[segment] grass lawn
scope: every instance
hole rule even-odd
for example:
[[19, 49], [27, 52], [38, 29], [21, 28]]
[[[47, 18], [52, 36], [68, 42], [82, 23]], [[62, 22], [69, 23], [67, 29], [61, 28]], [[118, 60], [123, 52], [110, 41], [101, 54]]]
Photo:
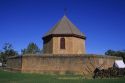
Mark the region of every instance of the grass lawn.
[[19, 73], [10, 72], [4, 71], [0, 71], [0, 83], [125, 83], [125, 79], [124, 78], [120, 79], [94, 79], [96, 80], [92, 79], [83, 79], [82, 76], [74, 75], [49, 75], [35, 74]]

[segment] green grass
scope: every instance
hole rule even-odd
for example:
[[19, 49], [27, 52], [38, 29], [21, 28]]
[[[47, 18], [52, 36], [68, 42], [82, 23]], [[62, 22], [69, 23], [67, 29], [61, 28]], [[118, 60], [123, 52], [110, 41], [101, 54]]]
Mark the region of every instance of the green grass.
[[125, 79], [124, 78], [120, 79], [94, 79], [96, 80], [92, 79], [83, 79], [83, 78], [82, 76], [74, 75], [46, 75], [48, 74], [44, 75], [40, 74], [34, 74], [22, 73], [16, 72], [18, 73], [4, 71], [0, 71], [0, 83], [125, 83]]

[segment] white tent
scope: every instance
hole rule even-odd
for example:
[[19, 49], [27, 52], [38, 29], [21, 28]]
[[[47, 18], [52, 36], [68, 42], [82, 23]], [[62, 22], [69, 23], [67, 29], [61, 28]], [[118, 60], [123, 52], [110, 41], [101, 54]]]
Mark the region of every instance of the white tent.
[[0, 63], [0, 68], [2, 65], [2, 63]]
[[115, 67], [120, 68], [125, 68], [125, 62], [124, 64], [123, 60], [115, 60], [115, 65], [114, 63]]

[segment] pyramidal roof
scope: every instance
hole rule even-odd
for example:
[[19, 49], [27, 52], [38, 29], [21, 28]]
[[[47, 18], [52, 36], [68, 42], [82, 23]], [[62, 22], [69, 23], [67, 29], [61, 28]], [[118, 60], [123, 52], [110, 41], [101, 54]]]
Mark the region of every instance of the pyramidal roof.
[[84, 34], [78, 30], [78, 29], [68, 18], [64, 15], [60, 21], [48, 32], [42, 37], [44, 38], [51, 35], [70, 35], [79, 36], [81, 38], [85, 38]]

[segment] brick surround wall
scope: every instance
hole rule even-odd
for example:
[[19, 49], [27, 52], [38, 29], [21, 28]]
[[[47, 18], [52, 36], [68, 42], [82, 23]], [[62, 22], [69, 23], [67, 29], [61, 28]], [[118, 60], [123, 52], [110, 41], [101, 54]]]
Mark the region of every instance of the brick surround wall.
[[9, 68], [14, 69], [18, 69], [19, 67], [21, 71], [22, 72], [39, 73], [47, 73], [64, 74], [68, 74], [70, 73], [84, 75], [92, 75], [95, 68], [101, 66], [102, 64], [102, 68], [106, 69], [107, 68], [112, 67], [115, 60], [117, 59], [121, 59], [121, 58], [105, 56], [88, 55], [53, 55], [49, 54], [51, 55], [26, 55], [22, 57], [20, 58], [22, 58], [21, 62], [21, 66], [20, 68], [20, 64], [19, 65], [18, 67], [17, 64], [18, 63], [20, 63], [20, 60], [17, 57], [16, 60], [12, 58], [11, 57], [8, 61], [8, 64], [7, 64]]
[[7, 62], [7, 66], [6, 69], [8, 69], [12, 71], [21, 71], [22, 67], [22, 56], [16, 56], [8, 58]]

